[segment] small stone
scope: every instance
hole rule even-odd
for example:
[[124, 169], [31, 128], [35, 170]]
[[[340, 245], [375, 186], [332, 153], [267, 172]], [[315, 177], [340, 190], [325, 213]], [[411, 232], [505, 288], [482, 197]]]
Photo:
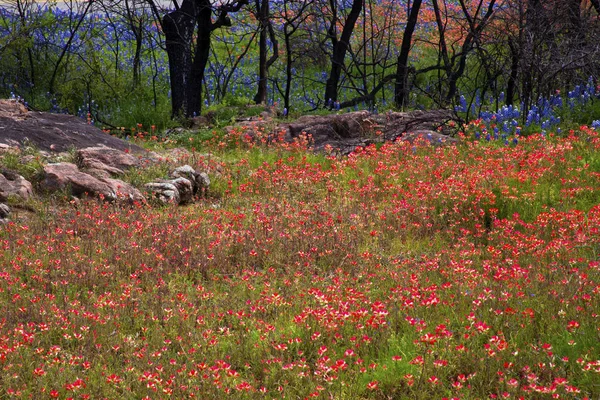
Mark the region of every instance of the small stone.
[[1, 203], [0, 204], [0, 220], [3, 219], [8, 218], [8, 215], [9, 217], [11, 211], [9, 206], [5, 204]]

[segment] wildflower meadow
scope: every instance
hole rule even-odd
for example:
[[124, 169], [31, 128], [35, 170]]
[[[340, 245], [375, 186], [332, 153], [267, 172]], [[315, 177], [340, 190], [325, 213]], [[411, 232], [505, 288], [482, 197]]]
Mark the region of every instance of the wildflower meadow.
[[214, 183], [208, 198], [186, 207], [125, 206], [89, 200], [78, 203], [54, 200], [46, 203], [46, 211], [0, 226], [0, 397], [44, 399], [286, 398], [359, 399], [594, 399], [600, 398], [600, 139], [598, 130], [584, 125], [568, 132], [524, 135], [516, 141], [488, 140], [478, 134], [486, 123], [481, 121], [466, 127], [457, 146], [437, 147], [424, 143], [398, 142], [358, 149], [348, 157], [312, 153], [303, 143], [259, 145], [227, 137], [235, 146], [206, 142], [212, 153], [193, 152], [185, 161], [210, 172]]

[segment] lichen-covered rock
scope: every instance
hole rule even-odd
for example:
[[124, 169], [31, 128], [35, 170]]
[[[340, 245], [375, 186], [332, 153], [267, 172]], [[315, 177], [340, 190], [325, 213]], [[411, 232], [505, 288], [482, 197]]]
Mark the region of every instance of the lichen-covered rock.
[[188, 165], [184, 165], [175, 169], [171, 175], [174, 178], [178, 178], [182, 177], [188, 180], [192, 183], [193, 189], [193, 194], [196, 195], [196, 194], [205, 195], [210, 185], [210, 180], [208, 176], [205, 172], [198, 172], [192, 167]]
[[196, 172], [193, 167], [188, 165], [184, 165], [175, 169], [171, 174], [171, 177], [176, 178], [184, 178], [190, 181], [193, 186], [194, 195], [197, 191], [196, 178]]
[[146, 190], [153, 194], [153, 196], [161, 202], [165, 204], [173, 204], [178, 205], [180, 202], [180, 198], [179, 191], [175, 185], [171, 183], [167, 182], [153, 182], [145, 185]]
[[194, 190], [193, 185], [190, 180], [186, 179], [187, 178], [179, 177], [168, 182], [172, 184], [178, 189], [180, 199], [178, 204], [188, 204], [193, 202]]

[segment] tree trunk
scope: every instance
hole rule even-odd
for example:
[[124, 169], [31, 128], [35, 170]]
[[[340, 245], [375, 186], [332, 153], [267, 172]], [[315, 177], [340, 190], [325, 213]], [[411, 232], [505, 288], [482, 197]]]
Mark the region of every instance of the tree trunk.
[[326, 105], [331, 98], [331, 102], [337, 101], [338, 90], [338, 86], [344, 62], [345, 57], [356, 22], [363, 8], [363, 0], [353, 0], [351, 11], [346, 18], [340, 39], [335, 41], [333, 51], [330, 75], [326, 83], [325, 94], [325, 99]]
[[291, 34], [288, 30], [288, 26], [286, 23], [284, 26], [284, 40], [286, 52], [286, 83], [284, 95], [284, 107], [290, 112], [290, 97], [292, 78], [292, 59], [291, 38]]
[[187, 95], [187, 88], [190, 82], [192, 62], [192, 51], [191, 47], [195, 23], [194, 14], [194, 7], [192, 1], [185, 0], [181, 8], [165, 15], [163, 19], [162, 24], [165, 36], [165, 42], [169, 65], [172, 105], [172, 117], [185, 116], [190, 116]]
[[135, 26], [133, 30], [135, 38], [135, 51], [133, 61], [133, 87], [136, 88], [138, 87], [141, 81], [141, 57], [143, 41], [143, 30], [142, 23], [140, 20], [139, 25]]
[[511, 105], [513, 104], [516, 92], [517, 84], [519, 69], [519, 62], [520, 60], [518, 52], [515, 45], [513, 45], [512, 41], [509, 41], [510, 52], [511, 56], [511, 62], [510, 73], [509, 78], [507, 84], [506, 97], [505, 101], [506, 105]]
[[543, 33], [543, 30], [545, 18], [540, 0], [528, 0], [527, 4], [527, 8], [525, 12], [524, 43], [524, 50], [520, 58], [522, 67], [522, 90], [521, 90], [523, 106], [522, 114], [526, 116], [532, 103], [533, 91], [534, 72], [536, 68], [537, 52], [536, 46], [540, 43], [539, 35]]
[[190, 78], [186, 88], [187, 108], [185, 115], [191, 117], [200, 115], [202, 106], [202, 88], [206, 66], [210, 55], [212, 23], [212, 10], [209, 0], [201, 0], [197, 21], [198, 26], [197, 30], [196, 47], [193, 61], [190, 72]]
[[410, 52], [413, 34], [415, 29], [422, 0], [415, 0], [410, 11], [406, 26], [404, 31], [402, 43], [397, 65], [395, 91], [395, 104], [398, 109], [402, 109], [408, 96], [410, 89], [408, 86], [408, 57]]
[[260, 33], [259, 36], [259, 76], [257, 92], [254, 98], [255, 104], [266, 103], [267, 97], [267, 81], [268, 77], [267, 62], [267, 42], [269, 11], [269, 0], [255, 0], [257, 10]]
[[[202, 88], [205, 71], [210, 53], [211, 43], [211, 32], [218, 28], [232, 25], [227, 13], [239, 11], [243, 5], [247, 4], [247, 0], [239, 0], [235, 2], [223, 4], [217, 7], [217, 18], [214, 23], [212, 19], [213, 10], [211, 0], [183, 0], [181, 7], [176, 10], [165, 15], [162, 22], [169, 65], [171, 85], [172, 117], [182, 116], [189, 117], [200, 115], [202, 103]], [[191, 53], [195, 38], [195, 51]]]

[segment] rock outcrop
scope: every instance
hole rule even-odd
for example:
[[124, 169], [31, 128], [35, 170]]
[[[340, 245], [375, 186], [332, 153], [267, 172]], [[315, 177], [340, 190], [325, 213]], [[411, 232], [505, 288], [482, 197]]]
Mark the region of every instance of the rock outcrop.
[[41, 150], [55, 152], [64, 152], [73, 148], [78, 149], [89, 147], [105, 146], [110, 148], [133, 153], [145, 153], [144, 149], [127, 141], [111, 136], [100, 129], [75, 116], [42, 112], [30, 111], [22, 104], [13, 100], [0, 100], [0, 144], [16, 147], [21, 147], [26, 143], [32, 145]]
[[145, 189], [149, 192], [160, 202], [164, 204], [173, 204], [177, 205], [180, 204], [181, 196], [180, 198], [179, 192], [176, 186], [169, 182], [152, 182], [145, 185]]
[[[231, 134], [241, 135], [246, 140], [263, 140], [266, 135], [271, 141], [282, 139], [286, 142], [292, 142], [298, 140], [308, 140], [310, 145], [314, 150], [319, 151], [330, 148], [342, 154], [347, 154], [360, 147], [375, 143], [381, 143], [386, 141], [405, 140], [412, 141], [418, 136], [436, 145], [455, 143], [450, 135], [455, 133], [452, 125], [456, 126], [454, 115], [449, 110], [433, 110], [431, 111], [391, 112], [383, 114], [374, 114], [367, 111], [361, 111], [321, 116], [305, 115], [290, 123], [276, 123], [272, 120], [260, 118], [240, 122], [234, 126], [227, 128]], [[428, 140], [435, 135], [435, 141]], [[423, 131], [432, 133], [423, 135]]]

